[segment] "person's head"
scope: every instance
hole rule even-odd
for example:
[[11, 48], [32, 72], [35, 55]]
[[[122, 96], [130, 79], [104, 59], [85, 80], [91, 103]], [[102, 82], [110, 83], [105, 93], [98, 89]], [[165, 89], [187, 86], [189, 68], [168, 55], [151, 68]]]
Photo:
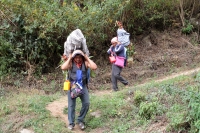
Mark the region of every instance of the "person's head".
[[123, 28], [123, 25], [121, 21], [116, 21], [116, 25], [120, 28]]
[[80, 50], [75, 50], [72, 54], [72, 56], [73, 60], [77, 63], [79, 63], [83, 62], [84, 58], [84, 53]]
[[115, 46], [118, 44], [118, 40], [117, 37], [115, 37], [111, 39], [111, 43], [114, 47]]

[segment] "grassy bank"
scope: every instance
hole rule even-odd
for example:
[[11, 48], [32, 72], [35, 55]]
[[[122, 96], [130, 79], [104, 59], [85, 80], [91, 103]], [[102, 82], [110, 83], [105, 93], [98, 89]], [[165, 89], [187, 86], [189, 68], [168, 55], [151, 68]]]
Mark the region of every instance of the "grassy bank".
[[[189, 76], [180, 76], [176, 78], [165, 81], [159, 83], [155, 82], [150, 82], [143, 85], [128, 88], [115, 93], [109, 93], [103, 94], [91, 93], [91, 104], [90, 109], [86, 118], [86, 132], [94, 132], [98, 129], [102, 132], [122, 133], [161, 132], [193, 132], [191, 133], [199, 132], [200, 122], [200, 95], [199, 91], [200, 79], [200, 73], [195, 73]], [[35, 89], [27, 90], [22, 89], [10, 92], [0, 96], [0, 102], [1, 106], [0, 111], [0, 133], [9, 133], [18, 132], [24, 128], [30, 129], [37, 133], [51, 132], [54, 133], [65, 133], [69, 132], [66, 127], [66, 124], [58, 118], [51, 116], [49, 111], [47, 111], [45, 107], [51, 102], [63, 96], [64, 94], [58, 93], [47, 95]], [[78, 100], [77, 111], [80, 107], [80, 100]], [[67, 113], [67, 108], [65, 108], [62, 113]], [[98, 115], [91, 115], [98, 112]]]

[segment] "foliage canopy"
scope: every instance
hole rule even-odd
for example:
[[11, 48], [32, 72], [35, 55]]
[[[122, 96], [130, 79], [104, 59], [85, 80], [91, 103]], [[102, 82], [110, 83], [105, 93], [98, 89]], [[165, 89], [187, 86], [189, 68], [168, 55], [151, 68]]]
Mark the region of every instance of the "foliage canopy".
[[90, 0], [83, 0], [79, 1], [69, 0], [64, 1], [34, 0], [0, 0], [1, 7], [0, 12], [1, 17], [0, 20], [0, 58], [1, 62], [0, 71], [1, 76], [11, 72], [20, 72], [25, 74], [29, 73], [28, 70], [32, 69], [36, 74], [40, 74], [44, 72], [48, 72], [57, 66], [60, 60], [60, 57], [63, 53], [63, 46], [68, 34], [76, 28], [80, 28], [83, 32], [87, 40], [87, 44], [91, 53], [95, 59], [104, 59], [106, 51], [110, 44], [110, 38], [116, 35], [115, 21], [120, 19], [123, 23], [126, 30], [131, 33], [132, 40], [136, 34], [141, 34], [146, 30], [157, 27], [162, 30], [172, 25], [173, 17], [178, 17], [177, 6], [180, 0], [170, 0], [166, 1], [160, 0], [127, 0], [123, 1], [119, 0], [100, 0], [96, 1]]

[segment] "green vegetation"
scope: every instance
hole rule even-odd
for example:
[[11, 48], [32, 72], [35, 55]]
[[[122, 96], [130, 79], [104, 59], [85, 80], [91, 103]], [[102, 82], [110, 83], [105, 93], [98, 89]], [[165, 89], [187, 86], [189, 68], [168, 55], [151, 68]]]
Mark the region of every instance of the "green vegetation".
[[57, 93], [58, 94], [50, 95], [45, 95], [36, 90], [32, 89], [34, 90], [20, 90], [20, 94], [19, 95], [16, 91], [14, 92], [10, 92], [9, 95], [5, 95], [0, 97], [0, 102], [1, 106], [0, 111], [0, 130], [1, 128], [0, 133], [11, 132], [19, 132], [19, 129], [24, 128], [29, 128], [33, 130], [38, 133], [51, 132], [59, 133], [63, 132], [68, 132], [64, 127], [65, 127], [65, 123], [51, 116], [49, 111], [46, 110], [46, 106], [48, 103], [53, 101], [59, 98], [61, 95]]
[[186, 34], [190, 34], [194, 28], [192, 24], [189, 22], [187, 22], [185, 27], [182, 28], [182, 33]]
[[[86, 132], [89, 132], [94, 129], [98, 128], [105, 132], [134, 132], [147, 131], [153, 123], [163, 123], [167, 132], [176, 132], [181, 131], [194, 133], [198, 133], [200, 130], [199, 126], [200, 112], [200, 94], [199, 87], [200, 79], [199, 77], [200, 73], [189, 76], [183, 76], [168, 80], [161, 83], [155, 83], [151, 82], [141, 86], [122, 90], [118, 92], [104, 95], [95, 94], [91, 93], [91, 104], [90, 109], [86, 118]], [[9, 93], [9, 95], [5, 94], [1, 95], [0, 105], [1, 103], [0, 114], [0, 132], [15, 132], [22, 128], [26, 128], [31, 129], [38, 133], [49, 132], [68, 132], [65, 123], [61, 121], [61, 119], [51, 116], [49, 111], [46, 108], [47, 104], [63, 96], [63, 94], [57, 93], [49, 95], [45, 95], [35, 90], [20, 90], [20, 95], [15, 91]], [[77, 99], [77, 110], [79, 110], [81, 106], [80, 99]], [[97, 118], [91, 113], [97, 112], [101, 115]], [[67, 107], [62, 112], [67, 115]]]
[[[180, 23], [180, 20], [176, 19], [180, 17], [183, 22], [182, 32], [187, 34], [191, 33], [193, 29], [190, 23], [186, 23], [193, 14], [197, 14], [198, 2], [187, 0], [183, 3], [179, 0], [166, 0], [168, 1], [160, 0], [128, 0], [124, 1], [118, 0], [108, 0], [100, 1], [84, 0], [80, 1], [68, 0], [64, 1], [34, 0], [30, 1], [24, 0], [0, 0], [1, 7], [0, 12], [1, 17], [0, 20], [0, 61], [1, 59], [0, 73], [1, 79], [7, 74], [15, 75], [16, 73], [24, 75], [40, 75], [51, 70], [59, 65], [60, 57], [63, 53], [63, 46], [66, 39], [70, 32], [79, 27], [83, 32], [87, 40], [87, 44], [91, 53], [94, 57], [94, 59], [103, 60], [107, 49], [110, 44], [110, 38], [117, 35], [116, 34], [117, 27], [115, 27], [115, 21], [120, 20], [124, 22], [124, 27], [131, 35], [131, 39], [134, 39], [134, 35], [142, 34], [144, 31], [148, 31], [152, 28], [163, 30], [173, 26], [173, 23]], [[127, 52], [131, 55], [135, 52], [131, 49]], [[185, 12], [180, 12], [181, 8]]]
[[[91, 54], [97, 63], [106, 64], [105, 55], [107, 49], [110, 45], [110, 40], [116, 33], [115, 21], [119, 20], [123, 21], [124, 27], [131, 35], [131, 39], [135, 40], [134, 36], [148, 32], [152, 29], [163, 30], [171, 28], [178, 23], [183, 34], [191, 34], [195, 29], [189, 20], [191, 17], [199, 12], [199, 0], [123, 0], [98, 0], [94, 1], [90, 0], [83, 0], [79, 1], [69, 0], [62, 1], [36, 0], [0, 0], [0, 59], [1, 63], [0, 68], [0, 133], [9, 133], [18, 132], [23, 128], [30, 129], [37, 133], [68, 133], [66, 125], [61, 119], [51, 116], [46, 107], [49, 103], [63, 96], [63, 92], [58, 92], [58, 88], [61, 88], [61, 81], [56, 81], [56, 74], [52, 77], [47, 77], [41, 74], [54, 71], [60, 62], [60, 57], [63, 52], [63, 45], [69, 33], [76, 28], [80, 28], [83, 32], [87, 40], [87, 44]], [[132, 87], [115, 93], [102, 95], [91, 94], [91, 104], [89, 112], [86, 118], [86, 132], [90, 132], [94, 129], [102, 129], [103, 132], [122, 133], [132, 133], [149, 131], [152, 125], [156, 123], [161, 123], [166, 128], [166, 132], [185, 132], [196, 133], [200, 132], [200, 72], [191, 76], [184, 76], [159, 83], [150, 83], [143, 86]], [[25, 77], [28, 79], [34, 77], [33, 84], [38, 84], [42, 81], [49, 84], [40, 88], [42, 93], [38, 90], [33, 89], [21, 88]], [[133, 44], [128, 50], [128, 56], [133, 56], [135, 48]], [[98, 112], [101, 117], [96, 117], [90, 113]], [[105, 86], [101, 85], [99, 90], [105, 90]], [[81, 108], [80, 101], [77, 105], [77, 110]], [[7, 85], [13, 86], [13, 88], [7, 89]], [[67, 107], [62, 112], [67, 114]], [[95, 76], [92, 70], [91, 77]], [[12, 77], [18, 80], [13, 81]], [[36, 78], [41, 79], [38, 82]]]

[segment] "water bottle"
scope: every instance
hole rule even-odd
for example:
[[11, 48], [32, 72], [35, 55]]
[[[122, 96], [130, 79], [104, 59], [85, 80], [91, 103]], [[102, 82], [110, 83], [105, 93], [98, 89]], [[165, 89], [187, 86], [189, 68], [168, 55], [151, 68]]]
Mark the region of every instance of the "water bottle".
[[64, 85], [63, 90], [67, 91], [70, 90], [70, 81], [68, 80], [67, 79], [64, 83]]

